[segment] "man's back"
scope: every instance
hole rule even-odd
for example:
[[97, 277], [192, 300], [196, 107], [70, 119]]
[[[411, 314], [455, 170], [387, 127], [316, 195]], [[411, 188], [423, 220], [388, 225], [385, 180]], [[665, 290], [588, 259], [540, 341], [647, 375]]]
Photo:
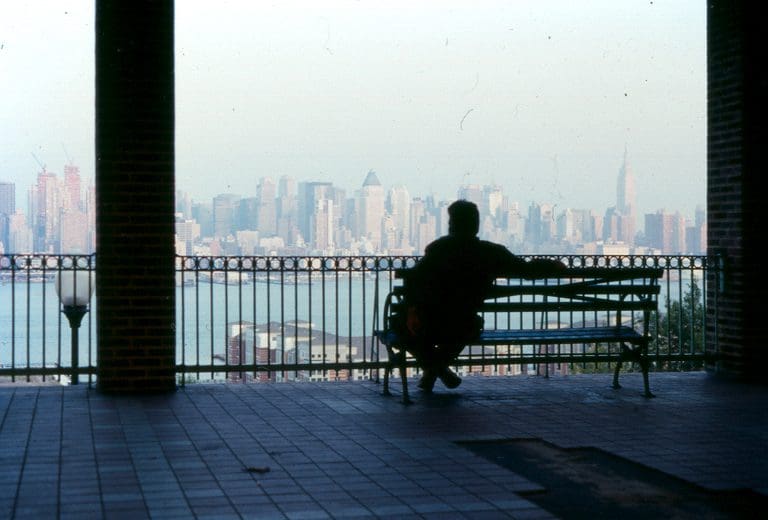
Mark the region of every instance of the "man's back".
[[409, 297], [416, 307], [423, 325], [428, 329], [444, 331], [448, 334], [456, 334], [469, 327], [476, 328], [477, 321], [476, 317], [479, 307], [486, 296], [495, 278], [522, 268], [525, 263], [502, 246], [470, 236], [449, 235], [438, 239], [427, 246], [424, 257], [417, 265], [407, 282]]

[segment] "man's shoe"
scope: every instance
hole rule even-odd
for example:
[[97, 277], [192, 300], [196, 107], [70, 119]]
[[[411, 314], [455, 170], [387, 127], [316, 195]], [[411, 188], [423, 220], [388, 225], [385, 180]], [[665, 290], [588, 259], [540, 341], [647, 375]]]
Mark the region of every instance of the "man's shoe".
[[421, 378], [417, 386], [423, 391], [428, 392], [432, 391], [437, 378], [436, 374], [429, 370], [424, 370]]
[[439, 377], [444, 385], [448, 388], [451, 389], [458, 387], [461, 384], [462, 380], [458, 375], [448, 368], [445, 368], [440, 372]]

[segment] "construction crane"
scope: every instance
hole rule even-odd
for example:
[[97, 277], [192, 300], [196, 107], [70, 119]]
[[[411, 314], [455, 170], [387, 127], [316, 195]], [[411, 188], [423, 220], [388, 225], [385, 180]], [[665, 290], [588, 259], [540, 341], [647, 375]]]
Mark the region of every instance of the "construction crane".
[[41, 168], [43, 173], [44, 173], [46, 169], [46, 165], [41, 162], [33, 152], [31, 152], [31, 154], [37, 163]]

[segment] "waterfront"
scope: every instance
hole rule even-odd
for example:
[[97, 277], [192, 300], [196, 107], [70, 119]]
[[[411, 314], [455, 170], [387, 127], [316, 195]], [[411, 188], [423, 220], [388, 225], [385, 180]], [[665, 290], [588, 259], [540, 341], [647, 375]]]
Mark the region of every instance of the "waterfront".
[[[340, 345], [361, 344], [367, 350], [374, 325], [374, 311], [377, 307], [380, 317], [385, 296], [395, 282], [388, 270], [374, 271], [317, 270], [229, 271], [210, 269], [179, 272], [176, 293], [177, 362], [186, 365], [202, 365], [219, 363], [226, 358], [226, 350], [233, 326], [243, 324], [265, 337], [271, 347], [283, 352], [298, 342], [299, 326], [310, 345], [338, 351]], [[0, 280], [0, 367], [70, 366], [71, 332], [67, 320], [61, 313], [52, 278], [28, 276], [11, 283], [9, 276]], [[669, 302], [682, 300], [689, 290], [690, 281], [695, 277], [701, 289], [701, 270], [684, 269], [667, 275], [662, 283], [659, 308], [664, 313]], [[81, 367], [96, 366], [96, 316], [98, 305], [95, 297], [79, 331], [80, 346], [79, 361]], [[363, 351], [359, 356], [370, 360], [371, 351]]]

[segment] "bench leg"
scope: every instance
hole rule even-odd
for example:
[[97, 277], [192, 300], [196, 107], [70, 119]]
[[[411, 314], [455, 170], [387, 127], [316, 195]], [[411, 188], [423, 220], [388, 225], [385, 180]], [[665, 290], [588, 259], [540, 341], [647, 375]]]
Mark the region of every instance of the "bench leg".
[[404, 352], [403, 352], [401, 363], [399, 367], [402, 385], [402, 404], [413, 404], [409, 396], [407, 377], [407, 371]]
[[620, 358], [616, 365], [614, 373], [612, 388], [615, 389], [620, 389], [622, 388], [620, 384], [619, 383], [619, 373], [623, 363], [621, 359]]
[[392, 370], [392, 368], [390, 364], [388, 364], [385, 368], [384, 376], [383, 381], [383, 392], [382, 390], [383, 395], [387, 396], [391, 395], [391, 393], [389, 389], [389, 377]]
[[646, 352], [641, 352], [641, 358], [639, 362], [641, 366], [643, 376], [644, 390], [644, 396], [647, 398], [652, 398], [656, 396], [650, 391], [649, 384], [649, 362], [645, 353]]
[[626, 345], [622, 344], [621, 347], [621, 352], [614, 371], [613, 383], [612, 385], [613, 389], [618, 389], [622, 388], [619, 382], [619, 374], [622, 367], [624, 359], [630, 357], [630, 351]]

